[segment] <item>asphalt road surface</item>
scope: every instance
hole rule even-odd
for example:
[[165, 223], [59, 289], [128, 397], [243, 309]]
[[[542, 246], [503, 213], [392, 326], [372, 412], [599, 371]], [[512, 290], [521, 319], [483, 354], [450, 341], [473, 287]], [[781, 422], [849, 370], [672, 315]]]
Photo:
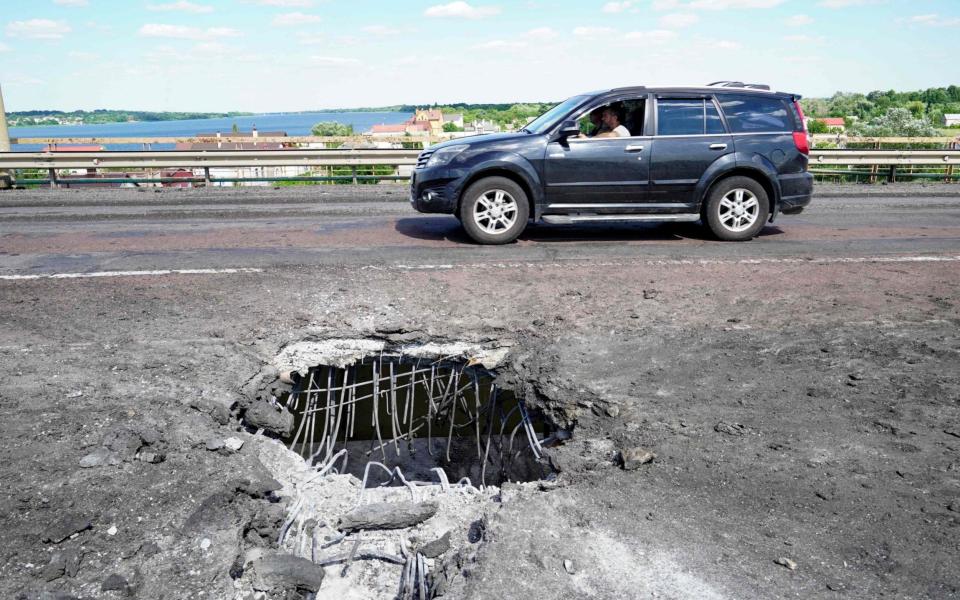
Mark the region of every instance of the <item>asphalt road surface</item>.
[[[194, 190], [0, 191], [0, 598], [253, 598], [255, 589], [294, 599], [320, 584], [318, 598], [392, 599], [398, 594], [403, 566], [382, 558], [404, 554], [398, 540], [415, 546], [446, 538], [450, 547], [424, 562], [433, 591], [445, 589], [447, 598], [750, 599], [959, 598], [960, 587], [960, 187], [937, 185], [820, 187], [807, 213], [779, 219], [748, 244], [715, 242], [696, 225], [530, 228], [515, 245], [488, 248], [469, 243], [453, 217], [420, 215], [409, 209], [402, 186], [331, 186]], [[241, 422], [282, 388], [276, 361], [293, 344], [344, 340], [380, 341], [397, 350], [426, 344], [501, 351], [495, 375], [563, 442], [544, 449], [550, 479], [470, 492], [433, 486], [367, 488], [366, 499], [435, 501], [437, 514], [412, 528], [340, 536], [335, 525], [357, 502], [358, 479], [330, 472], [323, 480], [270, 436], [256, 435]], [[352, 566], [291, 561], [290, 554], [322, 561], [355, 555]], [[617, 456], [634, 451], [653, 460], [626, 470]], [[436, 460], [452, 473], [463, 466]]]
[[677, 259], [710, 259], [859, 258], [875, 256], [960, 254], [960, 196], [949, 186], [883, 186], [878, 189], [821, 186], [809, 211], [797, 216], [782, 216], [750, 244], [717, 243], [697, 224], [653, 224], [608, 226], [533, 226], [513, 245], [494, 248], [472, 245], [453, 216], [416, 214], [404, 200], [405, 188], [393, 185], [325, 192], [328, 187], [193, 190], [115, 190], [11, 191], [0, 197], [0, 275], [86, 272], [112, 270], [259, 268], [267, 269], [291, 265], [419, 266], [509, 262], [536, 263], [566, 261]]

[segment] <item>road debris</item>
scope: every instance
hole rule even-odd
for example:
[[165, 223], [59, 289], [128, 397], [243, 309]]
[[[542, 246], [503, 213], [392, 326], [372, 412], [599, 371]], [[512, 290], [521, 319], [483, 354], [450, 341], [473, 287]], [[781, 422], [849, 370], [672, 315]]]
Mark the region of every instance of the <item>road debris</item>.
[[434, 502], [385, 502], [363, 505], [342, 516], [338, 522], [337, 529], [341, 531], [351, 531], [381, 529], [399, 529], [413, 526], [429, 519], [436, 514], [439, 505]]

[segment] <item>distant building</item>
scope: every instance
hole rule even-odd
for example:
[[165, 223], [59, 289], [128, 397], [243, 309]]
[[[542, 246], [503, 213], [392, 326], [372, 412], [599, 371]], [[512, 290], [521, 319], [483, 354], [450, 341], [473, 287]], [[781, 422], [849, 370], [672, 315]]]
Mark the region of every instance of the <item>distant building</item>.
[[[260, 142], [256, 141], [259, 137], [272, 138], [284, 138], [289, 136], [286, 131], [275, 131], [259, 132], [254, 125], [250, 132], [231, 132], [199, 133], [195, 137], [202, 141], [195, 143], [178, 143], [175, 149], [180, 150], [273, 150], [293, 147], [293, 144], [274, 142]], [[250, 142], [225, 142], [215, 141], [223, 138], [233, 138], [250, 139]]]
[[443, 126], [448, 123], [452, 123], [459, 128], [463, 128], [463, 114], [453, 114], [445, 116], [440, 109], [416, 109], [414, 116], [403, 123], [387, 125], [374, 125], [369, 134], [376, 137], [412, 135], [443, 135]]
[[944, 114], [944, 125], [948, 127], [960, 125], [960, 114]]
[[98, 152], [106, 150], [105, 146], [97, 145], [78, 145], [50, 144], [45, 147], [44, 152]]
[[829, 130], [843, 132], [846, 128], [845, 118], [816, 118], [814, 119], [810, 119], [807, 121], [817, 121], [823, 123]]
[[[254, 127], [251, 132], [201, 133], [196, 136], [199, 141], [195, 142], [177, 143], [175, 149], [181, 151], [242, 151], [246, 150], [281, 151], [294, 148], [295, 144], [283, 142], [268, 142], [258, 141], [259, 138], [282, 138], [289, 137], [285, 131], [260, 132]], [[209, 169], [211, 179], [233, 179], [257, 177], [274, 178], [301, 176], [310, 171], [310, 167], [292, 165], [288, 166], [244, 167], [213, 167]], [[204, 169], [197, 169], [183, 174], [178, 172], [170, 177], [205, 177]], [[262, 186], [274, 185], [267, 181], [238, 183], [237, 185]], [[223, 138], [239, 138], [250, 141], [228, 142], [219, 140]], [[174, 187], [186, 187], [192, 185], [187, 182], [169, 184]], [[233, 186], [234, 182], [221, 182], [211, 184], [217, 186]]]
[[467, 124], [464, 128], [464, 132], [474, 134], [496, 133], [501, 131], [501, 127], [495, 122], [488, 120], [483, 120], [481, 119]]

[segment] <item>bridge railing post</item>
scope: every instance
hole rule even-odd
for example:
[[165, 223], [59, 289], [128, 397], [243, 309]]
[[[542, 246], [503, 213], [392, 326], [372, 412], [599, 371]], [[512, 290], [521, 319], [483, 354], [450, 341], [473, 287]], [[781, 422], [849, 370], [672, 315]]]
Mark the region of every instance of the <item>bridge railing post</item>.
[[[0, 152], [11, 152], [11, 147], [2, 92], [2, 88], [0, 88]], [[13, 183], [12, 172], [0, 169], [0, 189], [6, 189], [12, 187]]]

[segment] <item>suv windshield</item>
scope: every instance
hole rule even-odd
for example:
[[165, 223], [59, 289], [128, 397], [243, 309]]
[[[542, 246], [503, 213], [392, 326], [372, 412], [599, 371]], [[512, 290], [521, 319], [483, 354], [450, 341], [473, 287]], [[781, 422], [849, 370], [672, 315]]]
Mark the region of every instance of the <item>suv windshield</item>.
[[564, 116], [589, 98], [588, 96], [574, 96], [555, 106], [527, 125], [523, 130], [536, 134], [540, 134], [544, 133], [552, 127], [558, 119]]

